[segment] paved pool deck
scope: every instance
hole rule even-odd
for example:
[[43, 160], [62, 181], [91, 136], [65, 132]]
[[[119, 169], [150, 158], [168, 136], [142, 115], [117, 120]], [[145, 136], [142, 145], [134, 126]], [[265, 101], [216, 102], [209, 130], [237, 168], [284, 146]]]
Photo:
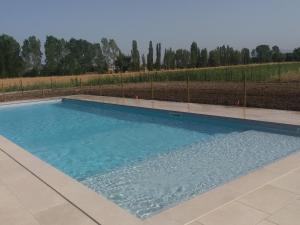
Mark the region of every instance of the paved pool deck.
[[[91, 224], [112, 225], [300, 225], [300, 151], [251, 173], [164, 211], [145, 220], [140, 220], [110, 201], [92, 191], [78, 182], [54, 168], [0, 135], [0, 224], [7, 225], [87, 225]], [[300, 125], [300, 112], [276, 110], [219, 106], [170, 102], [120, 98], [80, 95], [68, 97], [74, 99], [149, 108], [170, 110], [175, 111], [246, 119]]]

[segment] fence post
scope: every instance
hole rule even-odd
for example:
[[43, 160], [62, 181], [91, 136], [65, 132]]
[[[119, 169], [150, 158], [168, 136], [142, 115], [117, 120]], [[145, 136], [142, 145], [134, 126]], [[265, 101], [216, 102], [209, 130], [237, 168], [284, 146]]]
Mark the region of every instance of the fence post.
[[244, 84], [244, 107], [248, 106], [247, 105], [247, 97], [246, 82], [246, 75], [245, 70], [243, 70]]
[[50, 86], [52, 92], [53, 90], [53, 84], [52, 77], [50, 77]]
[[190, 84], [189, 79], [189, 74], [188, 73], [186, 74], [187, 80], [186, 78], [187, 92], [187, 102], [190, 103], [190, 91], [189, 82]]
[[99, 91], [99, 96], [102, 96], [102, 91], [101, 84], [101, 80], [100, 76], [98, 81]]
[[151, 87], [151, 99], [153, 100], [154, 99], [154, 95], [153, 84], [153, 75], [154, 74], [150, 73]]
[[20, 84], [22, 96], [23, 96], [23, 86], [22, 79], [20, 79]]
[[79, 82], [80, 80], [80, 92], [82, 95], [82, 79], [80, 78]]
[[121, 80], [121, 86], [122, 96], [124, 99], [124, 92], [123, 79], [122, 73], [120, 74]]
[[279, 83], [281, 80], [281, 64], [279, 64], [278, 74], [279, 76]]
[[3, 79], [2, 81], [1, 88], [1, 92], [3, 92], [2, 97], [3, 95], [3, 100], [5, 103], [5, 93]]

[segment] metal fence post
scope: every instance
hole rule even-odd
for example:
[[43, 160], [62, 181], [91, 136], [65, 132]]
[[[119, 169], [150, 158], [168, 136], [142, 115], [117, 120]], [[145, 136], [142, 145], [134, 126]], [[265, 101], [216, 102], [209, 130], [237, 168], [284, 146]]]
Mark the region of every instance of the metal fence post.
[[245, 70], [243, 70], [244, 84], [244, 107], [248, 106], [247, 105], [247, 97], [246, 82], [246, 75]]
[[120, 74], [121, 80], [121, 86], [122, 96], [124, 99], [124, 92], [123, 79], [122, 73]]
[[53, 90], [53, 84], [52, 77], [50, 77], [50, 86], [52, 92]]
[[80, 93], [82, 93], [82, 79], [80, 77]]
[[186, 78], [187, 92], [187, 102], [190, 103], [190, 91], [189, 82], [190, 84], [189, 79], [189, 74], [188, 73], [186, 74], [187, 80]]
[[102, 89], [101, 84], [101, 80], [100, 76], [98, 81], [99, 91], [99, 95], [102, 96]]
[[21, 91], [22, 97], [23, 95], [23, 86], [22, 79], [20, 79], [20, 83]]
[[153, 82], [153, 74], [150, 73], [151, 89], [151, 99], [153, 100], [154, 99], [154, 95]]
[[3, 80], [2, 81], [1, 88], [1, 92], [3, 92], [2, 97], [3, 95], [3, 100], [5, 103], [5, 92]]
[[279, 83], [281, 80], [281, 64], [279, 64], [278, 74], [279, 76]]

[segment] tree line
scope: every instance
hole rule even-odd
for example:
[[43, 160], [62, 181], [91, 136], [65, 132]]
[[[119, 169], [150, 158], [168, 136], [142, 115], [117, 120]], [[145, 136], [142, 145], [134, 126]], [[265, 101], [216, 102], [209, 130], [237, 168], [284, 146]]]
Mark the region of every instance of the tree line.
[[30, 76], [38, 76], [61, 75], [93, 73], [106, 73], [109, 71], [119, 72], [170, 69], [192, 68], [214, 66], [222, 66], [243, 64], [294, 61], [300, 61], [300, 48], [296, 48], [293, 52], [283, 54], [278, 46], [260, 45], [252, 50], [245, 48], [239, 50], [227, 45], [220, 46], [210, 51], [205, 48], [199, 48], [196, 42], [191, 43], [190, 49], [180, 49], [174, 50], [171, 48], [165, 48], [163, 55], [161, 43], [154, 45], [152, 41], [149, 42], [148, 53], [141, 55], [138, 49], [138, 44], [136, 40], [132, 40], [132, 49], [130, 54], [126, 54], [121, 51], [114, 39], [102, 38], [99, 43], [94, 43], [81, 39], [76, 39], [72, 38], [69, 40], [62, 39], [52, 36], [47, 36], [44, 45], [44, 57], [41, 48], [41, 42], [37, 37], [33, 36], [28, 37], [21, 45], [11, 36], [4, 34], [0, 36], [0, 77]]

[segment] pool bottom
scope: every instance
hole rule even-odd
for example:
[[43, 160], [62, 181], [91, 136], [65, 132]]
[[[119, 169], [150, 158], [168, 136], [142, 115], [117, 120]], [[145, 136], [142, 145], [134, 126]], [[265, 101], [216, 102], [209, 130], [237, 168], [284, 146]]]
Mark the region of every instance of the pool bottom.
[[300, 137], [295, 137], [250, 130], [243, 132], [235, 132], [228, 134], [219, 134], [212, 137], [207, 140], [181, 148], [166, 154], [162, 154], [131, 166], [124, 167], [113, 171], [86, 178], [82, 183], [109, 199], [138, 217], [144, 219], [149, 217], [175, 205], [183, 201], [210, 190], [224, 183], [246, 174], [263, 166], [286, 156], [300, 149]]

